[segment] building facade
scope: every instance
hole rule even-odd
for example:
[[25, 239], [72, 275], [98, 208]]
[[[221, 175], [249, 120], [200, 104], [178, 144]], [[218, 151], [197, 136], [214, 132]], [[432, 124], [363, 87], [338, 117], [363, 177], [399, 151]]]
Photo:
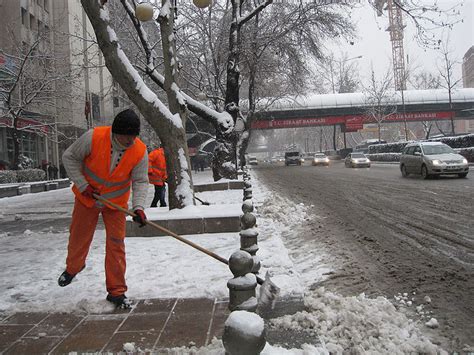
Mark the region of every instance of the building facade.
[[[19, 70], [23, 61], [31, 67], [31, 76], [22, 78], [18, 83], [13, 94], [15, 105], [8, 104], [4, 96], [0, 100], [0, 159], [11, 164], [13, 152], [12, 128], [13, 124], [11, 107], [23, 107], [17, 119], [17, 130], [20, 140], [20, 153], [30, 159], [34, 167], [48, 164], [60, 167], [62, 152], [84, 131], [94, 126], [110, 124], [115, 114], [129, 104], [105, 67], [102, 55], [95, 41], [93, 29], [81, 5], [79, 0], [5, 0], [0, 2], [0, 76], [13, 81], [20, 77]], [[25, 105], [25, 97], [32, 96], [30, 82], [41, 81], [39, 76], [35, 77], [35, 73], [43, 73], [42, 81], [49, 80], [49, 86], [42, 91], [37, 99]], [[36, 53], [41, 54], [42, 60], [36, 58]]]
[[[474, 88], [474, 46], [471, 46], [463, 56], [462, 69], [462, 80], [464, 88]], [[464, 120], [460, 122], [461, 127], [456, 127], [459, 128], [458, 132], [474, 132], [474, 120]]]

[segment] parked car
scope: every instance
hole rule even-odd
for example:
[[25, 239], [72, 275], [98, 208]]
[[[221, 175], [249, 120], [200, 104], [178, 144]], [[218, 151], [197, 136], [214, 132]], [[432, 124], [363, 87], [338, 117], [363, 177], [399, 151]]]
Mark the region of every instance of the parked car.
[[445, 144], [440, 142], [419, 142], [406, 145], [400, 157], [400, 168], [402, 176], [405, 177], [411, 174], [420, 174], [425, 180], [431, 176], [448, 175], [456, 175], [463, 179], [468, 175], [469, 168], [467, 159], [455, 152], [452, 148]]
[[329, 158], [323, 153], [315, 153], [312, 162], [313, 167], [314, 166], [322, 165], [325, 166], [329, 166], [329, 162], [330, 162]]
[[304, 159], [299, 151], [295, 151], [291, 152], [286, 152], [285, 155], [285, 164], [286, 166], [293, 165], [301, 165], [304, 161]]
[[248, 159], [248, 164], [251, 165], [258, 165], [258, 161], [256, 157], [252, 156], [249, 156]]
[[352, 168], [365, 167], [369, 168], [371, 166], [371, 162], [365, 155], [365, 154], [358, 152], [352, 152], [347, 155], [345, 159], [345, 166], [348, 167]]

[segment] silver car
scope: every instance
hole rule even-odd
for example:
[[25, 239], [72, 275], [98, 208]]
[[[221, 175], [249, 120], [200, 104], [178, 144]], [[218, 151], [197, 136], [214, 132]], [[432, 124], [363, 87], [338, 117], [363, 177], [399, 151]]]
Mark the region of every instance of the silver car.
[[449, 146], [440, 142], [421, 142], [409, 144], [405, 147], [400, 157], [400, 168], [402, 176], [405, 177], [411, 174], [419, 174], [426, 179], [432, 176], [447, 175], [456, 175], [463, 179], [468, 175], [469, 168], [467, 160], [462, 155], [458, 154]]
[[345, 166], [348, 167], [352, 168], [365, 167], [369, 168], [371, 165], [371, 161], [362, 153], [358, 152], [354, 152], [348, 154], [345, 159]]

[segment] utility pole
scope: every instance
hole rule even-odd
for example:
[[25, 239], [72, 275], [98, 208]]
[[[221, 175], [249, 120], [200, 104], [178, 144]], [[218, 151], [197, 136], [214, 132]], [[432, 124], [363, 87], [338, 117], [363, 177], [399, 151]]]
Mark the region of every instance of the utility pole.
[[[332, 90], [333, 94], [337, 94], [336, 93], [334, 78], [333, 62], [334, 62], [338, 63], [339, 67], [339, 82], [341, 82], [342, 72], [342, 64], [349, 61], [356, 59], [360, 59], [364, 56], [360, 55], [359, 56], [348, 58], [343, 60], [339, 60], [332, 58], [329, 59], [330, 72], [331, 76], [331, 80]], [[344, 123], [340, 125], [341, 127], [341, 131], [343, 132], [343, 136], [344, 148], [345, 150], [347, 148], [346, 141], [346, 130], [345, 123]], [[333, 130], [333, 149], [337, 151], [336, 134], [336, 129], [337, 125], [335, 124], [334, 123]], [[344, 125], [344, 129], [342, 129], [342, 125]], [[340, 84], [339, 87], [340, 89]]]

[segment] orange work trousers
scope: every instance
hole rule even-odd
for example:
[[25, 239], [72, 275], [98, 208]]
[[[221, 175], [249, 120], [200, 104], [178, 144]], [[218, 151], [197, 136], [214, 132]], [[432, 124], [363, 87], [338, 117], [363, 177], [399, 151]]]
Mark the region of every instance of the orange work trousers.
[[125, 279], [126, 264], [125, 249], [125, 230], [126, 220], [123, 212], [105, 207], [101, 208], [93, 207], [91, 208], [87, 207], [76, 198], [70, 228], [70, 233], [66, 263], [66, 271], [70, 274], [76, 274], [80, 272], [84, 266], [89, 250], [100, 214], [101, 214], [105, 225], [106, 233], [106, 249], [105, 262], [106, 284], [107, 291], [110, 295], [115, 296], [124, 294], [127, 290]]

